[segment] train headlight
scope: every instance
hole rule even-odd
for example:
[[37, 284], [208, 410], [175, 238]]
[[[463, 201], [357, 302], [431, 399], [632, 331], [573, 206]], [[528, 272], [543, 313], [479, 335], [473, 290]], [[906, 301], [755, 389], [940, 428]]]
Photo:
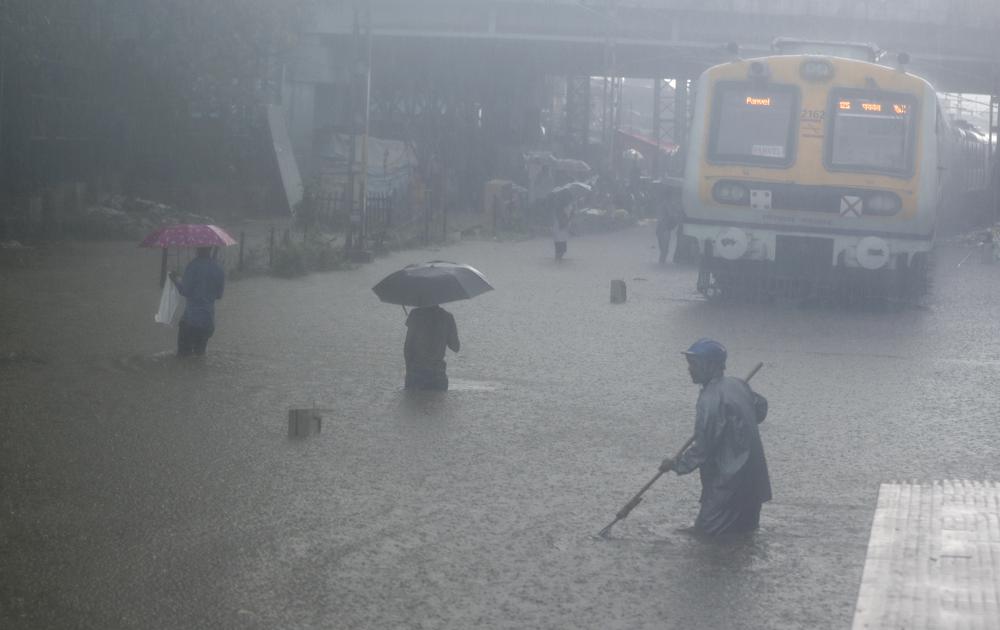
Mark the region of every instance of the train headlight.
[[864, 203], [864, 210], [865, 214], [881, 216], [891, 216], [899, 212], [901, 208], [901, 200], [899, 196], [893, 193], [885, 192], [876, 192], [866, 196]]
[[823, 59], [807, 59], [800, 65], [800, 74], [802, 78], [808, 81], [828, 81], [832, 79], [834, 74], [834, 67], [830, 62]]
[[742, 184], [735, 182], [722, 180], [718, 182], [713, 186], [712, 193], [714, 199], [719, 202], [727, 204], [738, 205], [747, 205], [749, 197], [749, 189]]
[[746, 232], [737, 228], [730, 227], [720, 232], [715, 241], [713, 248], [713, 253], [727, 260], [737, 260], [746, 254], [749, 244], [749, 238]]
[[856, 253], [857, 260], [861, 267], [870, 270], [876, 270], [885, 266], [889, 260], [890, 254], [888, 243], [881, 238], [868, 236], [861, 239], [857, 244]]
[[766, 81], [770, 76], [770, 68], [765, 62], [757, 61], [752, 61], [748, 67], [748, 78], [752, 81], [759, 81], [757, 82]]

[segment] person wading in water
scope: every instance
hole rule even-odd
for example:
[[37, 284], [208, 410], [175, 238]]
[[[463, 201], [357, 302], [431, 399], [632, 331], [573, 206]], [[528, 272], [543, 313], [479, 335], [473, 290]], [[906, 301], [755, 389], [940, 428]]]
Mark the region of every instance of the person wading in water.
[[439, 306], [416, 307], [408, 314], [406, 322], [407, 330], [404, 346], [404, 357], [406, 366], [405, 389], [448, 390], [448, 379], [446, 373], [446, 363], [444, 359], [446, 347], [455, 352], [459, 352], [460, 346], [455, 320], [452, 314]]
[[717, 341], [704, 338], [698, 340], [682, 353], [687, 357], [689, 372], [694, 383], [701, 385], [696, 407], [695, 433], [694, 442], [676, 461], [671, 457], [665, 458], [660, 467], [661, 472], [673, 470], [680, 476], [698, 469], [701, 479], [700, 509], [693, 528], [695, 532], [711, 536], [752, 531], [758, 529], [761, 505], [772, 498], [768, 471], [758, 426], [767, 415], [767, 401], [742, 380], [724, 375], [727, 356], [726, 348]]
[[215, 301], [222, 298], [225, 282], [223, 269], [212, 257], [212, 247], [197, 247], [196, 255], [186, 267], [183, 275], [180, 279], [175, 272], [170, 272], [170, 278], [177, 288], [180, 295], [186, 298], [186, 306], [178, 326], [177, 349], [177, 356], [205, 355], [208, 339], [215, 333]]

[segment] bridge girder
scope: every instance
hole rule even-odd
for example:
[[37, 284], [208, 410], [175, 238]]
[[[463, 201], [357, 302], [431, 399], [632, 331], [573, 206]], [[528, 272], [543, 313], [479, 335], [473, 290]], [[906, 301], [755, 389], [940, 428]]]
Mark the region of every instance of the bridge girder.
[[[888, 3], [873, 4], [863, 12], [853, 0], [791, 3], [766, 0], [739, 2], [672, 0], [633, 2], [614, 8], [613, 15], [604, 8], [608, 3], [546, 2], [523, 0], [480, 2], [470, 0], [373, 0], [370, 5], [376, 47], [399, 47], [402, 51], [441, 46], [476, 56], [486, 49], [502, 55], [504, 49], [531, 53], [532, 62], [541, 72], [565, 76], [606, 73], [606, 48], [614, 42], [616, 75], [634, 77], [697, 76], [703, 69], [727, 59], [725, 44], [731, 41], [741, 44], [745, 57], [768, 53], [772, 39], [781, 36], [828, 40], [872, 41], [888, 51], [907, 51], [912, 58], [911, 71], [929, 79], [939, 90], [993, 93], [1000, 61], [1000, 3], [974, 2], [931, 3], [928, 7], [890, 12]], [[323, 3], [307, 32], [325, 36], [351, 35], [353, 15], [350, 3]], [[930, 6], [951, 4], [960, 8], [935, 10]], [[980, 16], [967, 7], [982, 7]]]

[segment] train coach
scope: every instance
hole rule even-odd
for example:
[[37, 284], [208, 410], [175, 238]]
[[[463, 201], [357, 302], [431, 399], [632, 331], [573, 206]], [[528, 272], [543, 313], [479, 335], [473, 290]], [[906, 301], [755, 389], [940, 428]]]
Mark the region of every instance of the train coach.
[[970, 170], [968, 163], [987, 159], [973, 134], [955, 129], [943, 113], [935, 90], [927, 81], [898, 68], [878, 64], [876, 48], [866, 45], [799, 43], [794, 54], [784, 54], [789, 42], [785, 41], [774, 56], [734, 61], [710, 68], [700, 76], [684, 177], [685, 236], [696, 238], [701, 262], [697, 289], [707, 296], [835, 293], [918, 296], [926, 291], [928, 266], [939, 216], [950, 198], [971, 187], [986, 187], [987, 167]]

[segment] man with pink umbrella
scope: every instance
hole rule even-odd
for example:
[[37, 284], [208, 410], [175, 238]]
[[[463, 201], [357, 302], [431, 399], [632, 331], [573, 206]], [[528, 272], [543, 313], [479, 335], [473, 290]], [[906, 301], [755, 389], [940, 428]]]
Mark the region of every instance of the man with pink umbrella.
[[214, 332], [215, 326], [214, 302], [222, 297], [224, 288], [224, 273], [222, 268], [212, 257], [212, 247], [197, 247], [196, 255], [186, 267], [182, 278], [178, 279], [176, 272], [170, 271], [170, 278], [179, 292], [186, 300], [184, 312], [178, 324], [177, 349], [177, 356], [205, 355], [208, 340]]
[[185, 310], [178, 325], [177, 356], [204, 355], [208, 341], [215, 329], [215, 301], [222, 298], [225, 282], [223, 269], [212, 257], [213, 247], [231, 245], [237, 243], [225, 230], [213, 225], [191, 225], [184, 224], [164, 227], [149, 235], [140, 245], [148, 247], [163, 247], [165, 253], [169, 246], [196, 247], [196, 255], [186, 267], [183, 275], [179, 280], [175, 271], [168, 275], [182, 297], [186, 298]]

